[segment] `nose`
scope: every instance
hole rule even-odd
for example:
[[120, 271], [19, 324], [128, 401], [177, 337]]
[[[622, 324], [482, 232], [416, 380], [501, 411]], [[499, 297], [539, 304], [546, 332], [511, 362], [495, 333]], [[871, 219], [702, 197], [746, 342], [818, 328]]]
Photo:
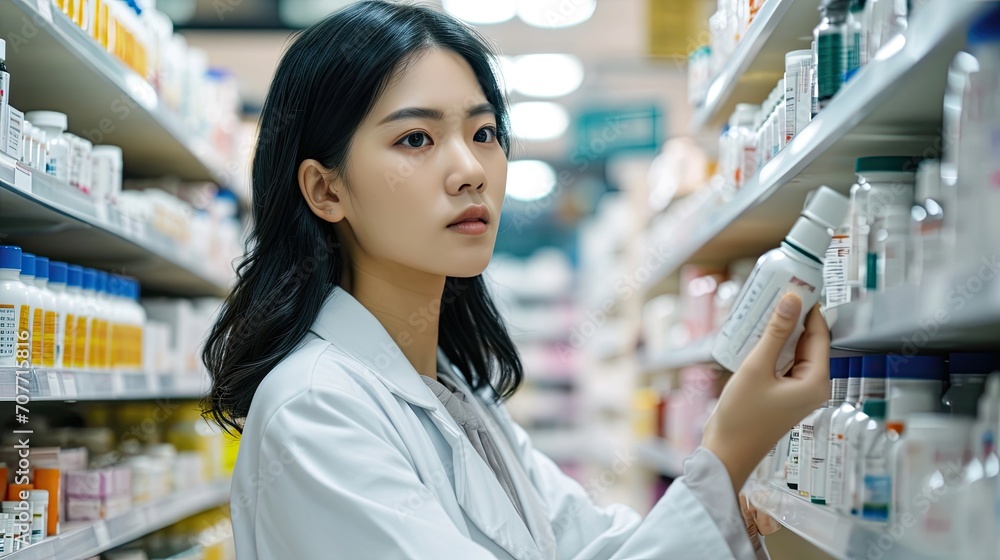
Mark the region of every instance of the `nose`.
[[457, 195], [468, 190], [483, 191], [486, 187], [486, 176], [483, 167], [469, 146], [463, 140], [457, 139], [451, 143], [451, 147], [444, 155], [447, 159], [448, 173], [445, 183], [447, 192], [452, 195]]

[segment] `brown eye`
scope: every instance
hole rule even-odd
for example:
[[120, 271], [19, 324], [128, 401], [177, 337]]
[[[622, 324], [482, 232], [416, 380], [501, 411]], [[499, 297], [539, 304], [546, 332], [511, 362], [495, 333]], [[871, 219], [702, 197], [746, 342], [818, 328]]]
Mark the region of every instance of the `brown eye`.
[[426, 145], [422, 140], [424, 139], [430, 140], [426, 133], [420, 132], [415, 132], [406, 136], [398, 143], [412, 148], [420, 148]]
[[492, 142], [496, 139], [497, 133], [496, 129], [492, 126], [488, 126], [478, 130], [474, 139], [476, 141], [485, 143]]

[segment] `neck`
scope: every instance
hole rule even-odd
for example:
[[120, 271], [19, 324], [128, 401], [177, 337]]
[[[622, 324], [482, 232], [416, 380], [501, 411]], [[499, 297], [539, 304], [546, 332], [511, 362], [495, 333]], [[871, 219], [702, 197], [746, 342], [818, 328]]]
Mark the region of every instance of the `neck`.
[[445, 284], [445, 276], [426, 273], [400, 267], [388, 271], [385, 267], [371, 266], [355, 262], [351, 266], [350, 279], [345, 288], [358, 301], [373, 314], [400, 348], [404, 355], [419, 374], [436, 379], [436, 369], [441, 299]]

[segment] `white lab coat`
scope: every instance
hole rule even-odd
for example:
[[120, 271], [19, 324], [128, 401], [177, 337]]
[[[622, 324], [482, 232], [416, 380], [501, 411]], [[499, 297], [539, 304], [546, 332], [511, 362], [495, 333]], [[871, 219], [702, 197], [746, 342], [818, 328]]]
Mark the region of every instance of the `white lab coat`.
[[[748, 538], [732, 546], [744, 527], [727, 527], [712, 517], [684, 479], [678, 479], [645, 519], [626, 506], [596, 507], [582, 486], [559, 470], [551, 460], [533, 448], [528, 436], [507, 414], [504, 408], [472, 399], [488, 422], [524, 504], [526, 522], [522, 520], [491, 470], [374, 316], [343, 289], [336, 288], [326, 301], [308, 336], [259, 385], [245, 423], [233, 478], [231, 512], [238, 560], [387, 559], [502, 559], [534, 560], [567, 559], [722, 559], [755, 557]], [[736, 508], [735, 498], [722, 507]]]

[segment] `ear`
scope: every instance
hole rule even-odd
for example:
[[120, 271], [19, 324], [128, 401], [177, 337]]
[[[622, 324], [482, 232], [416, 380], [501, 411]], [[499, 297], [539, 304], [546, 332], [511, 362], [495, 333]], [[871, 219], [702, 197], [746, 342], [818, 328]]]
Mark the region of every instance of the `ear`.
[[313, 159], [306, 159], [299, 166], [297, 176], [300, 189], [305, 200], [314, 214], [323, 220], [333, 223], [339, 222], [345, 218], [345, 202], [341, 196], [345, 191], [345, 185], [340, 177], [332, 173], [319, 162]]

